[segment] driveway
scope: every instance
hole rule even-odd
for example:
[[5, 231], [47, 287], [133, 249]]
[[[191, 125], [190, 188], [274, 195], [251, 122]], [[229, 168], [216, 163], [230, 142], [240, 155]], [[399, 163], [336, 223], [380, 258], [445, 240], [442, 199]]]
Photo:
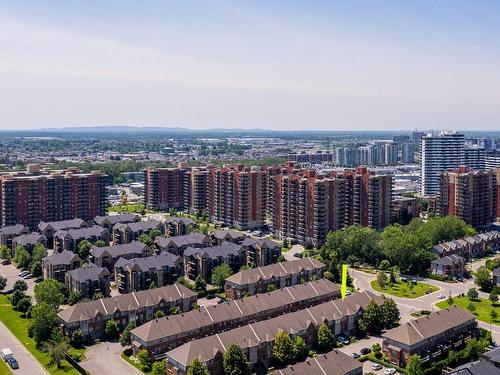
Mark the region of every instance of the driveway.
[[101, 342], [101, 343], [88, 347], [86, 353], [86, 359], [79, 364], [91, 374], [128, 374], [143, 375], [143, 373], [138, 370], [123, 359], [122, 359], [120, 355], [124, 349], [118, 342], [108, 343], [110, 342]]
[[43, 375], [48, 374], [38, 361], [33, 356], [21, 343], [8, 329], [4, 324], [0, 322], [0, 348], [10, 348], [19, 363], [19, 369], [13, 371], [13, 373], [20, 375]]
[[303, 246], [296, 244], [297, 245], [293, 245], [290, 249], [285, 252], [283, 252], [283, 255], [287, 261], [288, 261], [294, 260], [299, 259], [293, 255], [295, 254], [299, 254], [303, 252], [305, 248]]
[[381, 346], [382, 344], [382, 338], [373, 336], [371, 337], [365, 338], [358, 341], [342, 347], [338, 349], [340, 351], [350, 356], [354, 352], [360, 354], [361, 349], [366, 348], [367, 348], [371, 349], [372, 345], [378, 342]]

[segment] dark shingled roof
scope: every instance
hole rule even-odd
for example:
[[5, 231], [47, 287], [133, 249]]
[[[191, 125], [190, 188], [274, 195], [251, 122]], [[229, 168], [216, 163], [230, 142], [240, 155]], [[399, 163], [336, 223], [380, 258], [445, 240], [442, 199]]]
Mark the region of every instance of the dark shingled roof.
[[80, 228], [87, 225], [85, 221], [81, 219], [75, 218], [76, 219], [51, 222], [43, 222], [43, 221], [39, 223], [38, 227], [40, 231], [44, 231], [48, 226], [50, 226], [55, 230], [53, 231], [72, 229]]
[[281, 245], [274, 241], [269, 239], [256, 239], [248, 237], [247, 236], [242, 243], [242, 245], [247, 246], [254, 246], [256, 245], [261, 247], [264, 246], [270, 248], [281, 247]]
[[93, 237], [100, 237], [109, 231], [104, 228], [96, 225], [89, 227], [85, 227], [77, 229], [59, 230], [55, 233], [55, 237], [64, 236], [64, 237], [68, 236], [74, 239], [85, 239]]
[[112, 215], [100, 216], [96, 216], [94, 220], [95, 224], [101, 225], [105, 222], [103, 221], [107, 221], [111, 224], [109, 225], [114, 225], [118, 223], [129, 223], [134, 222], [140, 219], [140, 216], [136, 214], [130, 213], [125, 213], [123, 214]]
[[116, 263], [114, 268], [125, 267], [131, 269], [139, 269], [144, 272], [151, 270], [157, 270], [164, 267], [175, 267], [176, 263], [180, 261], [180, 257], [175, 255], [168, 252], [163, 252], [158, 255], [140, 258], [130, 259], [120, 258]]
[[304, 362], [300, 362], [277, 371], [274, 375], [316, 375], [320, 374], [337, 375], [343, 375], [348, 374], [357, 369], [361, 369], [364, 365], [362, 363], [346, 354], [345, 354], [335, 348], [333, 351], [323, 354], [318, 355], [313, 358], [307, 358]]
[[227, 229], [223, 230], [216, 230], [212, 232], [212, 236], [218, 239], [223, 240], [225, 239], [227, 235], [231, 238], [237, 240], [235, 239], [240, 239], [247, 236], [245, 234], [235, 230], [230, 229]]
[[184, 256], [193, 256], [198, 255], [215, 259], [222, 257], [222, 258], [226, 258], [232, 255], [236, 256], [240, 254], [243, 249], [242, 245], [226, 242], [219, 246], [206, 247], [202, 248], [197, 248], [189, 247], [184, 251]]
[[34, 233], [19, 235], [21, 236], [14, 237], [13, 241], [14, 240], [18, 246], [33, 245], [34, 245], [47, 239], [42, 235], [36, 232], [32, 232]]
[[138, 241], [133, 241], [127, 244], [121, 244], [112, 246], [102, 247], [92, 246], [90, 252], [94, 257], [99, 258], [103, 255], [104, 251], [105, 252], [109, 253], [112, 258], [117, 258], [121, 256], [125, 256], [131, 254], [135, 254], [142, 253], [146, 250], [148, 250], [148, 246]]
[[465, 259], [462, 257], [458, 255], [453, 254], [448, 256], [447, 256], [431, 261], [431, 264], [448, 265], [456, 264], [457, 263], [461, 262], [465, 262]]
[[28, 229], [26, 226], [19, 224], [15, 224], [17, 225], [7, 226], [0, 229], [0, 230], [3, 234], [8, 235], [14, 235], [21, 234], [28, 231]]
[[450, 375], [500, 375], [500, 368], [495, 367], [494, 365], [486, 360], [482, 360], [480, 361], [472, 362], [458, 367], [454, 369], [455, 370], [446, 374]]
[[131, 231], [132, 232], [141, 232], [139, 231], [147, 232], [153, 229], [157, 228], [161, 226], [161, 222], [160, 222], [156, 220], [151, 219], [146, 221], [141, 221], [129, 223], [118, 223], [113, 226], [113, 229], [127, 229]]
[[155, 238], [155, 243], [160, 247], [168, 247], [169, 243], [172, 242], [178, 247], [194, 245], [202, 245], [207, 239], [207, 235], [201, 234], [203, 233], [193, 232], [186, 235], [179, 236], [165, 237], [159, 237], [161, 236]]
[[42, 259], [43, 261], [47, 262], [52, 265], [62, 265], [69, 264], [76, 260], [76, 259], [80, 259], [78, 255], [70, 251], [64, 251], [60, 253], [55, 253]]
[[68, 271], [67, 274], [69, 274], [72, 278], [81, 282], [89, 280], [94, 281], [98, 281], [100, 278], [105, 277], [110, 275], [108, 270], [104, 268], [98, 266], [90, 262], [87, 267], [83, 267]]

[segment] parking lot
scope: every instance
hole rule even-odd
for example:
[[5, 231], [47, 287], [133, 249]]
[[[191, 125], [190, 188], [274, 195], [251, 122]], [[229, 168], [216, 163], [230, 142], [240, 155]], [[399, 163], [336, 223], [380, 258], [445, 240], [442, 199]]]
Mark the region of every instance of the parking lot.
[[[12, 288], [16, 280], [24, 280], [18, 275], [21, 271], [16, 268], [13, 264], [4, 265], [0, 264], [0, 273], [3, 277], [7, 278], [7, 284], [4, 290], [8, 290]], [[34, 295], [34, 286], [36, 285], [34, 277], [30, 279], [25, 280], [28, 286], [28, 289], [26, 293], [29, 295]]]

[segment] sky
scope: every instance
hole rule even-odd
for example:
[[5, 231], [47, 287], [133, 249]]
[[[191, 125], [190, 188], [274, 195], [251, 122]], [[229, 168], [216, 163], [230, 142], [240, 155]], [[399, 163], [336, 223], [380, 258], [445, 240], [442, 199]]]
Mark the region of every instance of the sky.
[[115, 125], [202, 128], [254, 128], [292, 130], [392, 130], [429, 129], [500, 130], [500, 1], [415, 1], [325, 1], [263, 0], [143, 1], [15, 0], [0, 2], [0, 130], [57, 127]]

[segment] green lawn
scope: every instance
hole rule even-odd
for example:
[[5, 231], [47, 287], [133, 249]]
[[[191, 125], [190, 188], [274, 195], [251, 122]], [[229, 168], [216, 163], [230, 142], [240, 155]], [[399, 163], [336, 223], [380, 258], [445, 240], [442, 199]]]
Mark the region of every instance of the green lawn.
[[384, 288], [380, 288], [376, 279], [371, 282], [371, 286], [374, 290], [397, 297], [410, 298], [416, 298], [424, 295], [426, 291], [430, 289], [432, 293], [440, 289], [435, 286], [429, 284], [423, 283], [418, 283], [414, 285], [411, 291], [407, 283], [403, 283], [399, 281], [399, 280], [390, 287], [388, 285]]
[[[500, 325], [500, 303], [494, 304], [488, 299], [479, 298], [471, 301], [466, 297], [453, 297], [454, 304], [466, 310], [468, 305], [472, 303], [475, 307], [474, 315], [476, 315], [477, 319], [490, 324], [490, 317], [489, 315], [492, 309], [495, 309], [498, 313], [499, 317], [492, 323], [495, 325]], [[446, 308], [449, 306], [447, 301], [445, 300], [436, 304], [436, 306], [442, 309]]]
[[[5, 325], [33, 355], [47, 370], [50, 374], [59, 375], [67, 374], [72, 375], [79, 375], [78, 371], [65, 361], [62, 362], [60, 368], [54, 365], [52, 366], [47, 365], [50, 361], [49, 355], [36, 349], [36, 344], [34, 340], [28, 336], [28, 320], [21, 317], [21, 313], [14, 311], [8, 300], [6, 295], [0, 295], [0, 308], [2, 312], [0, 315], [0, 321], [4, 323]], [[19, 366], [23, 366], [21, 362]]]
[[120, 355], [122, 359], [123, 359], [127, 362], [132, 366], [134, 367], [145, 374], [151, 374], [151, 371], [146, 371], [142, 365], [135, 362], [124, 352], [123, 351]]
[[11, 375], [12, 373], [12, 372], [6, 363], [1, 358], [0, 361], [0, 375]]

